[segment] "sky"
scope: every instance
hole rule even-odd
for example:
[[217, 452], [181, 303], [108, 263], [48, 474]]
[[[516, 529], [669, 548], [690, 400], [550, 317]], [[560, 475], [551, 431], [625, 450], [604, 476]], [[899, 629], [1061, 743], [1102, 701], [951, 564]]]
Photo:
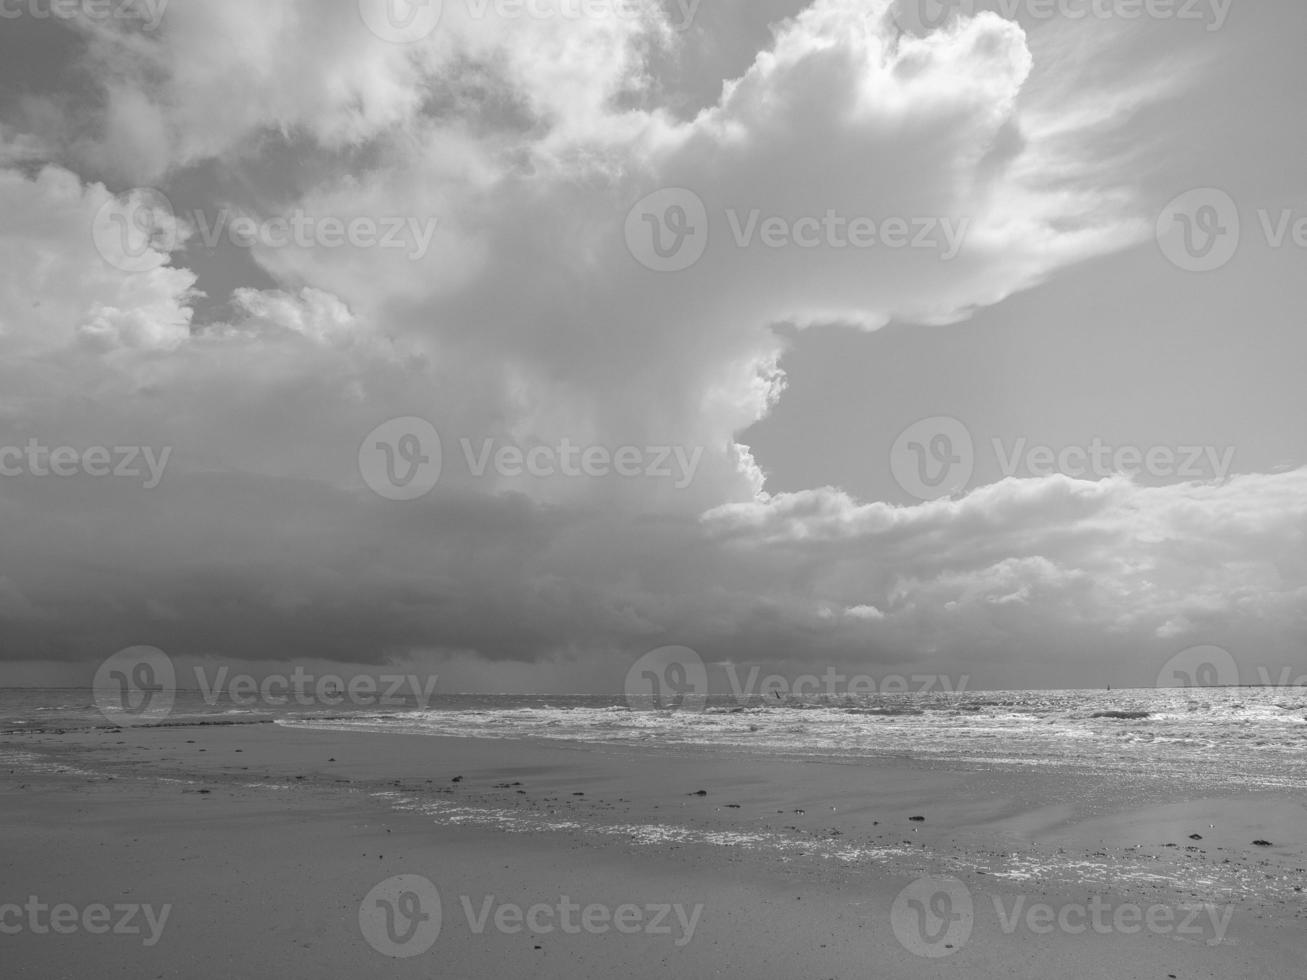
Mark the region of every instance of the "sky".
[[1307, 135], [1299, 121], [1307, 11], [1297, 0], [811, 0], [281, 0], [111, 0], [52, 9], [48, 0], [0, 2], [0, 684], [85, 683], [104, 657], [140, 643], [195, 661], [425, 665], [452, 690], [617, 692], [636, 657], [670, 643], [692, 647], [709, 665], [762, 665], [766, 673], [940, 674], [979, 688], [1146, 686], [1177, 653], [1211, 643], [1230, 651], [1246, 683], [1262, 668], [1307, 673], [1307, 389], [1300, 380], [1307, 353]]

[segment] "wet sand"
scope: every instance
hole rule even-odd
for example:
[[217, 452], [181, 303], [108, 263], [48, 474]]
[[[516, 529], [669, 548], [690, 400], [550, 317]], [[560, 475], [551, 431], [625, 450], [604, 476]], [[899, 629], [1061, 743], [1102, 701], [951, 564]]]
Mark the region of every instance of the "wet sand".
[[[525, 742], [321, 732], [260, 725], [132, 729], [0, 737], [0, 832], [5, 902], [172, 906], [155, 943], [150, 934], [39, 933], [28, 926], [0, 937], [6, 977], [189, 977], [530, 976], [981, 977], [1017, 974], [1059, 977], [1228, 977], [1294, 975], [1307, 919], [1307, 807], [1286, 794], [1214, 793], [1213, 788], [1138, 780], [1097, 780], [1067, 771], [992, 769], [888, 759], [850, 763]], [[428, 949], [406, 958], [388, 958], [371, 943], [358, 911], [375, 886], [397, 875], [421, 875], [439, 888], [441, 928]], [[530, 925], [512, 911], [541, 907]]]

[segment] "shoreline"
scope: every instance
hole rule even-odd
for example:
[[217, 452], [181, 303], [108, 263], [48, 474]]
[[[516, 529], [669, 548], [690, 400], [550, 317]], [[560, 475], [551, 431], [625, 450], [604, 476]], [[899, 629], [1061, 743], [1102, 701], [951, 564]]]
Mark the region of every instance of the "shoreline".
[[[1240, 976], [1251, 953], [1275, 976], [1288, 969], [1307, 882], [1302, 803], [1289, 794], [1233, 792], [1219, 797], [1186, 797], [1184, 787], [1115, 780], [1087, 786], [1074, 772], [1000, 771], [908, 760], [802, 761], [736, 755], [413, 735], [383, 735], [241, 725], [125, 729], [0, 739], [0, 795], [4, 797], [5, 879], [15, 891], [40, 895], [41, 885], [143, 880], [154, 894], [192, 894], [164, 884], [195, 866], [237, 877], [174, 911], [166, 935], [153, 948], [116, 946], [125, 969], [175, 961], [200, 912], [241, 933], [243, 915], [224, 920], [248, 887], [271, 900], [283, 890], [285, 860], [313, 880], [332, 880], [310, 894], [297, 886], [313, 948], [357, 962], [357, 976], [394, 965], [430, 976], [431, 956], [391, 961], [362, 941], [358, 904], [386, 876], [423, 873], [439, 884], [449, 922], [434, 950], [476, 968], [524, 969], [551, 976], [650, 975], [737, 975], [748, 961], [756, 976], [866, 976], [869, 951], [881, 966], [875, 976], [987, 976], [997, 964], [1040, 961], [1047, 975], [1176, 976]], [[677, 947], [661, 935], [607, 936], [610, 953], [591, 934], [500, 932], [481, 915], [488, 893], [527, 907], [566, 895], [569, 874], [591, 902], [680, 905], [686, 917], [701, 904], [694, 938]], [[912, 952], [895, 930], [895, 901], [917, 879], [960, 881], [973, 902], [972, 929], [960, 948], [937, 957]], [[1170, 932], [1128, 932], [1110, 916], [1125, 903], [1173, 913]], [[17, 962], [50, 967], [90, 935], [55, 944], [20, 934]], [[1048, 934], [1029, 915], [1043, 905], [1077, 914]], [[1106, 902], [1108, 934], [1091, 910], [1093, 895]], [[1178, 931], [1192, 909], [1197, 907], [1193, 936]], [[1125, 971], [1155, 960], [1161, 973]], [[82, 840], [90, 827], [103, 836], [96, 847]], [[153, 853], [131, 859], [147, 840]], [[771, 972], [784, 960], [794, 971]]]

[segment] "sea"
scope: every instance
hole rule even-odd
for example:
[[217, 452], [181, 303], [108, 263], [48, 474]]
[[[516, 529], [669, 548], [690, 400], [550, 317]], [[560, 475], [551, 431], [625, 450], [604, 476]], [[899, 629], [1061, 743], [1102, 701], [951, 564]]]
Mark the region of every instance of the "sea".
[[[1254, 788], [1307, 789], [1307, 686], [1245, 686], [1115, 690], [981, 691], [763, 698], [710, 697], [692, 710], [646, 710], [617, 695], [436, 694], [421, 704], [410, 694], [382, 707], [343, 704], [234, 702], [227, 691], [178, 690], [168, 715], [150, 722], [157, 725], [267, 724], [298, 728], [392, 734], [559, 741], [581, 744], [730, 752], [796, 758], [913, 758], [1019, 767], [1053, 766], [1199, 778], [1204, 782]], [[0, 734], [113, 727], [123, 720], [99, 709], [90, 689], [68, 688], [0, 688]]]

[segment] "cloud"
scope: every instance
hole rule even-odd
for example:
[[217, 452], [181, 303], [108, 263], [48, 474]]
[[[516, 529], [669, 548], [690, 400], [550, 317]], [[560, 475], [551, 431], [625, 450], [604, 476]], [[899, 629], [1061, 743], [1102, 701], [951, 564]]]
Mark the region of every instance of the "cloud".
[[146, 249], [143, 258], [148, 268], [129, 276], [108, 264], [96, 249], [93, 231], [102, 207], [115, 207], [112, 197], [99, 185], [84, 187], [74, 175], [58, 167], [46, 167], [30, 180], [17, 171], [0, 169], [0, 198], [6, 218], [0, 229], [0, 250], [6, 270], [0, 281], [0, 328], [7, 358], [53, 353], [77, 344], [100, 350], [120, 348], [172, 349], [189, 337], [189, 294], [196, 277], [188, 270], [166, 266], [167, 255]]
[[[1161, 653], [1180, 639], [1198, 642], [1207, 636], [1255, 635], [1298, 627], [1307, 579], [1298, 553], [1303, 541], [1307, 469], [1285, 473], [1236, 477], [1226, 482], [1144, 487], [1121, 476], [1091, 483], [1061, 476], [1005, 480], [962, 496], [909, 507], [857, 502], [838, 490], [824, 489], [723, 506], [704, 516], [707, 532], [736, 551], [758, 594], [777, 595], [801, 581], [813, 595], [849, 608], [865, 605], [881, 611], [876, 634], [892, 649], [947, 655], [959, 665], [981, 650], [990, 669], [1001, 663], [1065, 667], [1072, 637], [1094, 636], [1106, 650]], [[811, 570], [819, 585], [794, 570]]]
[[[1143, 227], [1115, 161], [1095, 159], [1092, 138], [1159, 93], [1141, 84], [1115, 106], [1054, 121], [1030, 40], [1017, 25], [986, 14], [921, 39], [894, 34], [883, 2], [820, 0], [775, 28], [774, 42], [700, 114], [683, 119], [660, 103], [651, 54], [685, 43], [652, 4], [629, 18], [478, 20], [450, 3], [440, 29], [417, 45], [389, 45], [365, 31], [355, 3], [173, 2], [156, 34], [87, 23], [85, 64], [103, 69], [102, 101], [4, 136], [8, 162], [48, 154], [43, 170], [0, 170], [1, 442], [171, 448], [168, 472], [155, 490], [112, 479], [2, 478], [4, 657], [92, 658], [137, 641], [186, 655], [452, 658], [477, 677], [537, 677], [504, 664], [552, 663], [610, 686], [621, 658], [668, 641], [697, 644], [708, 657], [890, 662], [921, 657], [1022, 663], [1053, 659], [1067, 632], [1169, 642], [1221, 620], [1296, 615], [1302, 570], [1289, 545], [1300, 535], [1302, 472], [1149, 490], [1121, 481], [1009, 480], [958, 499], [908, 508], [856, 501], [835, 488], [768, 496], [763, 471], [737, 438], [784, 394], [782, 324], [954, 323], [1083, 260], [1136, 243]], [[247, 251], [277, 288], [237, 288], [217, 322], [194, 322], [202, 229], [192, 212], [168, 213], [149, 192], [113, 189], [155, 184], [215, 216], [404, 219], [404, 230], [434, 228], [424, 248], [255, 244]], [[563, 444], [702, 452], [693, 483], [681, 489], [668, 479], [476, 476], [461, 440], [530, 449]], [[389, 418], [427, 417], [444, 437], [444, 472], [432, 496], [400, 505], [369, 492], [356, 463], [364, 436]], [[935, 247], [740, 247], [732, 234], [751, 213], [788, 224], [832, 215], [965, 230], [952, 256]], [[702, 259], [678, 273], [655, 273], [638, 262], [624, 236], [630, 206], [662, 188], [688, 188], [703, 202], [710, 230]], [[107, 206], [148, 220], [129, 271], [97, 252], [96, 219]], [[98, 126], [63, 126], [88, 111]]]
[[[72, 22], [88, 44], [83, 60], [99, 80], [104, 104], [90, 134], [83, 119], [64, 118], [58, 137], [82, 163], [118, 179], [151, 182], [178, 166], [214, 158], [239, 160], [271, 132], [302, 135], [330, 150], [343, 151], [373, 143], [405, 142], [412, 130], [480, 125], [537, 127], [566, 141], [612, 125], [608, 102], [647, 85], [643, 59], [651, 47], [671, 44], [671, 25], [656, 0], [625, 0], [601, 16], [500, 16], [478, 4], [444, 4], [438, 26], [411, 44], [394, 44], [367, 30], [358, 0], [294, 0], [271, 8], [257, 0], [238, 0], [216, 5], [200, 0], [170, 0], [157, 30], [142, 30], [130, 21], [82, 18]], [[568, 11], [577, 5], [546, 0], [530, 9]]]

